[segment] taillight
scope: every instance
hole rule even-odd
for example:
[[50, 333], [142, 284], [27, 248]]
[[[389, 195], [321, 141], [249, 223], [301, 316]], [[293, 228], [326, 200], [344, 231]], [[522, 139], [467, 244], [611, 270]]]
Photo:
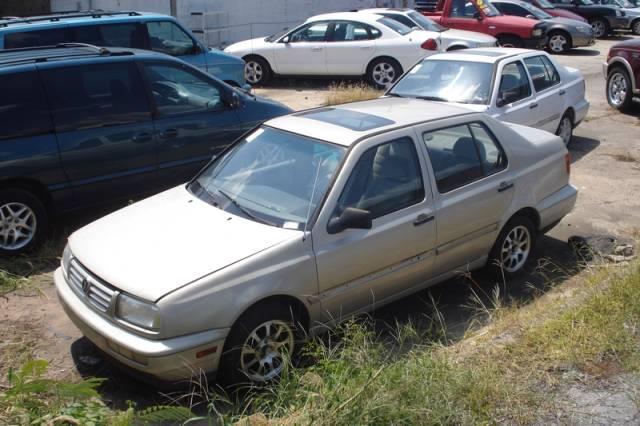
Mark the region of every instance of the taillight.
[[436, 40], [431, 38], [429, 39], [428, 39], [421, 44], [421, 48], [427, 50], [431, 50], [433, 51], [438, 50], [438, 45]]
[[569, 152], [565, 154], [565, 163], [566, 171], [568, 175], [570, 174], [571, 164], [571, 155]]

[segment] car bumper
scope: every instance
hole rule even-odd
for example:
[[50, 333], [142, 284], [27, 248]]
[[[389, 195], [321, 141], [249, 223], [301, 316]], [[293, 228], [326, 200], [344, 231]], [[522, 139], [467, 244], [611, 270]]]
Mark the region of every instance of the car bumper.
[[576, 127], [583, 121], [587, 114], [590, 106], [589, 102], [585, 99], [580, 100], [574, 107], [574, 128]]
[[571, 34], [573, 47], [583, 47], [590, 46], [595, 44], [595, 37], [592, 35], [576, 32]]
[[[176, 381], [214, 372], [217, 368], [229, 329], [216, 329], [174, 338], [159, 340], [148, 339], [128, 331], [118, 326], [90, 307], [71, 289], [63, 275], [62, 268], [58, 268], [53, 276], [59, 300], [67, 315], [82, 334], [101, 350], [120, 363], [145, 375], [165, 381]], [[205, 350], [210, 353], [202, 355]]]
[[629, 29], [634, 17], [628, 16], [619, 17], [617, 16], [611, 16], [607, 18], [611, 29]]
[[548, 37], [542, 37], [544, 38], [527, 39], [523, 39], [523, 47], [529, 49], [542, 49], [547, 45]]
[[536, 207], [536, 209], [539, 213], [540, 217], [540, 229], [546, 229], [551, 225], [559, 221], [571, 211], [575, 205], [577, 198], [577, 188], [570, 184], [568, 184], [558, 191], [542, 200]]

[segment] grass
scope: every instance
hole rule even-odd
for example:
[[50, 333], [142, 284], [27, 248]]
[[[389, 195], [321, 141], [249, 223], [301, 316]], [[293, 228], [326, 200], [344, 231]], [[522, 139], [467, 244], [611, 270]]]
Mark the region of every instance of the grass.
[[380, 97], [384, 92], [373, 88], [365, 83], [355, 83], [351, 84], [343, 83], [332, 84], [329, 89], [326, 104], [327, 106], [343, 104], [344, 103], [368, 100]]

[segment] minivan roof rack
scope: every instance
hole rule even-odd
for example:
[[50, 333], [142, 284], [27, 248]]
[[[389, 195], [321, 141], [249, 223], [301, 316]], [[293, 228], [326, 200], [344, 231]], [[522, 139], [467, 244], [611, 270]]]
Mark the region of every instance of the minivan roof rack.
[[44, 21], [57, 22], [62, 19], [87, 17], [96, 18], [100, 18], [104, 16], [114, 16], [118, 15], [137, 16], [141, 16], [140, 12], [130, 11], [111, 11], [99, 9], [82, 11], [75, 12], [69, 11], [59, 12], [55, 14], [13, 19], [8, 19], [0, 22], [0, 27], [5, 27], [16, 24], [40, 22]]
[[[125, 56], [134, 55], [134, 52], [126, 50], [121, 50], [114, 52], [105, 47], [101, 47], [90, 44], [80, 43], [60, 43], [56, 45], [31, 47], [0, 50], [0, 65], [21, 64], [35, 62], [46, 62], [52, 59], [57, 59], [87, 56], [94, 54], [101, 56]], [[86, 52], [80, 53], [76, 52], [67, 54], [57, 54], [49, 56], [29, 56], [21, 58], [14, 58], [6, 62], [2, 60], [2, 56], [23, 52], [49, 50], [65, 48], [88, 48], [94, 52]]]

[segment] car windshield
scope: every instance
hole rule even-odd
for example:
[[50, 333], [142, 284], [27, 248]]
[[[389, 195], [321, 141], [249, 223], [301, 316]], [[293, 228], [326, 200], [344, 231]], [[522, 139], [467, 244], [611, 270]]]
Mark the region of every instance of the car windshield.
[[261, 126], [240, 141], [221, 158], [209, 165], [188, 188], [193, 194], [215, 206], [246, 217], [252, 220], [283, 228], [302, 230], [322, 199], [346, 151], [344, 147], [265, 126]]
[[389, 28], [401, 35], [405, 35], [413, 31], [413, 29], [391, 18], [383, 17], [379, 19], [378, 18], [377, 22], [384, 25]]
[[537, 3], [540, 8], [547, 9], [555, 9], [555, 7], [552, 3], [547, 0], [537, 0]]
[[404, 97], [413, 97], [431, 100], [475, 104], [488, 104], [490, 95], [491, 83], [493, 72], [491, 64], [466, 61], [442, 60], [426, 60], [416, 65], [389, 91], [388, 95], [392, 95]]
[[282, 29], [282, 30], [275, 33], [265, 38], [264, 41], [268, 42], [272, 42], [283, 36], [288, 32], [289, 32], [289, 27], [285, 28]]
[[630, 2], [626, 0], [614, 0], [614, 2], [613, 3], [623, 8], [635, 8], [635, 5], [634, 5]]
[[441, 32], [448, 30], [448, 29], [438, 24], [430, 19], [419, 13], [414, 11], [409, 13], [408, 16], [415, 22], [423, 29], [428, 31]]
[[552, 15], [551, 15], [536, 7], [527, 3], [522, 2], [521, 5], [523, 7], [532, 15], [537, 18], [542, 20], [545, 19], [549, 19], [553, 18]]

